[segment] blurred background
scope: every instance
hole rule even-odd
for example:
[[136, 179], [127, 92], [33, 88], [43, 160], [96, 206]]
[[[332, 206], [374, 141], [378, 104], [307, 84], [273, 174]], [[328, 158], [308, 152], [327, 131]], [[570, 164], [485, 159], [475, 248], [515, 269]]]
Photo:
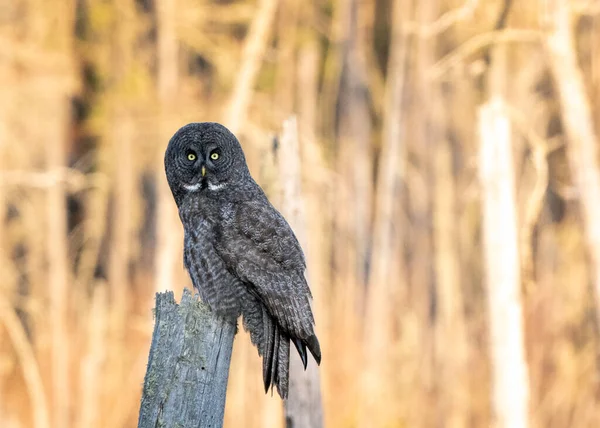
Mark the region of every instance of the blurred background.
[[[594, 0], [71, 0], [0, 0], [0, 427], [135, 427], [153, 325], [154, 294], [173, 289], [178, 300], [190, 281], [182, 266], [182, 230], [164, 174], [162, 159], [169, 137], [181, 126], [191, 121], [218, 121], [237, 133], [253, 174], [279, 208], [283, 200], [274, 139], [287, 119], [296, 117], [303, 222], [297, 230], [304, 243], [323, 360], [320, 371], [326, 427], [485, 427], [489, 426], [600, 427], [599, 343], [600, 261], [600, 183], [596, 152], [600, 127], [600, 2]], [[283, 427], [280, 398], [262, 393], [260, 360], [244, 332], [235, 341], [225, 417], [227, 427]]]

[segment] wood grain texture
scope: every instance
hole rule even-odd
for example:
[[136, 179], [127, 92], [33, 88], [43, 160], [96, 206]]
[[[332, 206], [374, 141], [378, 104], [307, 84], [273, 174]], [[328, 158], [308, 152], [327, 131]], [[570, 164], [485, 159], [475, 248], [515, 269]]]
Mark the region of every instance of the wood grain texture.
[[186, 288], [180, 304], [176, 303], [172, 292], [158, 293], [156, 297], [155, 324], [144, 385], [138, 424], [138, 428], [171, 427], [221, 427], [223, 423], [225, 400], [233, 340], [236, 329], [234, 325], [216, 316]]

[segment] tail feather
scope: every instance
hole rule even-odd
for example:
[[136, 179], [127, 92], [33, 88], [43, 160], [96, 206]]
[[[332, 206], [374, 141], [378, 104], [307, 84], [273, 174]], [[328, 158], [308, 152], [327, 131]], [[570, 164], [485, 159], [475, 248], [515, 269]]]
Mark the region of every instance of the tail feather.
[[313, 356], [318, 365], [320, 365], [321, 359], [321, 351], [319, 342], [317, 336], [313, 334], [313, 335], [303, 341], [307, 346], [309, 350]]
[[263, 335], [264, 339], [263, 348], [263, 377], [265, 392], [268, 392], [272, 382], [273, 374], [272, 370], [274, 357], [277, 353], [275, 347], [275, 336], [277, 333], [273, 320], [267, 312], [265, 308], [263, 308], [263, 325], [264, 331]]
[[270, 380], [271, 386], [278, 384], [279, 380], [279, 375], [278, 371], [279, 363], [278, 364], [280, 341], [281, 337], [278, 333], [278, 329], [276, 325], [275, 326], [274, 333], [274, 337], [273, 352], [270, 370], [271, 374], [271, 378]]
[[290, 340], [288, 336], [280, 332], [279, 337], [280, 337], [279, 344], [278, 355], [277, 378], [276, 384], [278, 393], [282, 399], [286, 399], [288, 395], [289, 379], [289, 374]]
[[301, 340], [297, 338], [293, 338], [292, 340], [301, 358], [304, 369], [306, 370], [307, 366], [307, 356], [306, 347], [305, 343]]
[[283, 399], [287, 398], [289, 379], [289, 362], [290, 340], [288, 336], [284, 334], [277, 323], [269, 314], [266, 309], [263, 309], [263, 333], [264, 343], [262, 344], [263, 352], [263, 380], [266, 393], [271, 388], [276, 387], [279, 394]]

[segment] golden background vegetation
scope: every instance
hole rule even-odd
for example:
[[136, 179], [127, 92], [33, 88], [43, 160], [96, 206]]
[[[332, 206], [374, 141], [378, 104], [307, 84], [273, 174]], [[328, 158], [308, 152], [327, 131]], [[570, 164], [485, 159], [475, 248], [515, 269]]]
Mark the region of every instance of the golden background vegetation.
[[[0, 0], [0, 427], [135, 427], [152, 328], [154, 292], [173, 289], [178, 297], [190, 282], [182, 266], [182, 230], [164, 175], [162, 157], [169, 138], [180, 126], [192, 121], [219, 121], [236, 133], [244, 148], [253, 174], [278, 205], [278, 181], [272, 161], [273, 141], [287, 118], [297, 117], [305, 219], [305, 248], [323, 359], [320, 370], [325, 424], [329, 427], [485, 427], [493, 421], [488, 296], [483, 250], [482, 194], [478, 172], [478, 109], [494, 94], [502, 99], [511, 125], [524, 343], [529, 376], [529, 423], [536, 427], [600, 427], [598, 318], [595, 255], [582, 207], [593, 200], [573, 178], [578, 164], [568, 159], [570, 143], [566, 113], [578, 114], [579, 103], [567, 106], [558, 89], [581, 77], [589, 115], [580, 117], [597, 136], [600, 131], [600, 2], [589, 0], [315, 0]], [[283, 421], [279, 397], [263, 394], [259, 359], [245, 332], [235, 340], [225, 419], [226, 426], [280, 427]], [[549, 52], [545, 43], [553, 24], [552, 9], [566, 10], [579, 76], [572, 76]]]

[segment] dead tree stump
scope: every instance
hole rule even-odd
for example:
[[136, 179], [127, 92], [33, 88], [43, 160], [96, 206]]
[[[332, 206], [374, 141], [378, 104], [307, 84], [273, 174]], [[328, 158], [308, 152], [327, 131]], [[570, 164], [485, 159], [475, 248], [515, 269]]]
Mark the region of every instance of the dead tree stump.
[[138, 428], [171, 427], [222, 427], [223, 421], [226, 392], [233, 341], [236, 328], [234, 324], [227, 322], [210, 311], [207, 306], [194, 297], [190, 291], [185, 288], [180, 305], [176, 303], [172, 292], [156, 293], [155, 323], [139, 415]]

